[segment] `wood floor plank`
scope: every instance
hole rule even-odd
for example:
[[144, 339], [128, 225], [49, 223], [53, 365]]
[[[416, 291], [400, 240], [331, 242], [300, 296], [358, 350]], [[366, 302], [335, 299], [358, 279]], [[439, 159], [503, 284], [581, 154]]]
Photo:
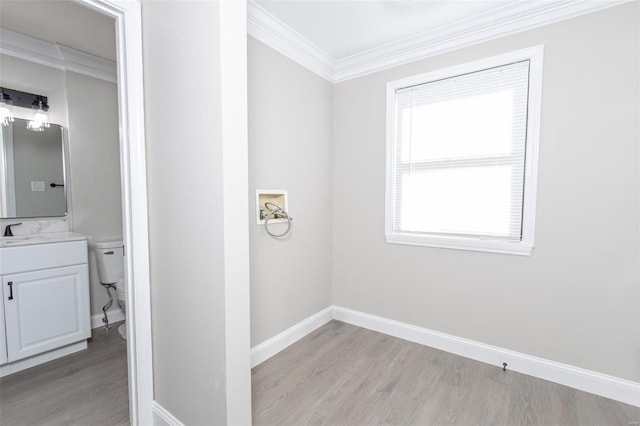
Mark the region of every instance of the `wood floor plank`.
[[253, 425], [502, 425], [509, 426], [532, 425], [614, 425], [629, 426], [640, 420], [640, 409], [563, 386], [454, 355], [336, 321], [332, 321], [252, 370], [253, 389]]
[[[396, 349], [392, 340], [388, 339], [381, 339], [373, 333], [369, 331], [365, 346], [360, 347], [343, 360], [350, 364], [351, 369], [336, 374], [345, 385], [341, 389], [337, 389], [334, 395], [335, 404], [323, 404], [323, 416], [326, 420], [315, 424], [352, 424], [361, 423], [375, 407], [376, 400], [387, 392], [389, 382], [394, 379], [393, 374], [394, 367], [393, 362], [380, 362], [385, 358], [379, 354], [394, 354]], [[402, 361], [396, 359], [395, 364]], [[350, 398], [343, 398], [348, 394]]]
[[[336, 334], [339, 345], [329, 345], [330, 350], [318, 350], [315, 356], [306, 358], [305, 363], [299, 363], [288, 361], [286, 368], [292, 373], [286, 379], [271, 389], [282, 389], [281, 393], [275, 398], [271, 395], [262, 395], [266, 398], [254, 398], [254, 412], [264, 419], [269, 419], [270, 412], [278, 412], [278, 407], [286, 400], [291, 417], [296, 418], [298, 413], [308, 413], [308, 402], [305, 397], [311, 390], [318, 392], [328, 392], [335, 380], [335, 371], [348, 363], [349, 355], [353, 348], [361, 346], [366, 340], [367, 336], [361, 335], [353, 336], [354, 330], [347, 327], [346, 331]], [[342, 327], [337, 327], [336, 330], [342, 330]], [[316, 343], [322, 340], [314, 339]]]
[[294, 362], [288, 357], [286, 352], [282, 352], [274, 357], [274, 365], [279, 366], [277, 375], [262, 375], [259, 368], [254, 369], [253, 378], [253, 384], [257, 389], [268, 390], [268, 392], [259, 392], [263, 397], [253, 399], [253, 411], [265, 415], [275, 407], [284, 399], [290, 396], [293, 401], [296, 394], [303, 394], [305, 387], [312, 386], [316, 382], [324, 381], [324, 374], [335, 361], [340, 358], [341, 352], [337, 349], [341, 347], [343, 352], [349, 345], [350, 335], [354, 330], [350, 330], [346, 333], [340, 328], [317, 332], [297, 343], [315, 342], [313, 346], [318, 348], [314, 351], [309, 352], [301, 348], [301, 357], [306, 361], [302, 363]]
[[640, 422], [640, 408], [603, 398], [587, 393], [581, 392], [576, 395], [576, 412], [579, 423], [596, 425], [605, 424], [619, 424], [627, 426], [637, 426]]
[[83, 351], [27, 369], [0, 379], [0, 425], [6, 426], [41, 425], [51, 426], [68, 425], [89, 425], [94, 426], [129, 425], [128, 386], [126, 352], [126, 341], [122, 340], [116, 330], [118, 324], [114, 324], [108, 334], [102, 329], [95, 329], [87, 349]]

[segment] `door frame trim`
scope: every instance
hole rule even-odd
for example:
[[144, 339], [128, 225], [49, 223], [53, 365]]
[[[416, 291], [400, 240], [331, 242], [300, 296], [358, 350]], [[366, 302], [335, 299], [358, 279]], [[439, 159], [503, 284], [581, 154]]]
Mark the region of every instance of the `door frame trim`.
[[136, 1], [114, 0], [74, 0], [79, 3], [115, 19], [117, 77], [120, 137], [120, 153], [123, 217], [123, 238], [126, 249], [125, 264], [125, 276], [128, 285], [126, 323], [128, 341], [127, 349], [130, 419], [131, 425], [153, 425], [152, 405], [153, 401], [153, 384], [149, 258], [149, 249], [144, 106], [141, 4]]

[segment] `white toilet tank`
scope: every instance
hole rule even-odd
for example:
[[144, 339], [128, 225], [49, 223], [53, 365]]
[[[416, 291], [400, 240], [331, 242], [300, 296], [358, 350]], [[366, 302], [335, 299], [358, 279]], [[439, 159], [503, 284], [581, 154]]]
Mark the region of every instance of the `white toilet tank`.
[[106, 241], [104, 242], [95, 242], [95, 248], [96, 256], [99, 278], [101, 283], [106, 284], [113, 284], [124, 278], [124, 250], [122, 241]]

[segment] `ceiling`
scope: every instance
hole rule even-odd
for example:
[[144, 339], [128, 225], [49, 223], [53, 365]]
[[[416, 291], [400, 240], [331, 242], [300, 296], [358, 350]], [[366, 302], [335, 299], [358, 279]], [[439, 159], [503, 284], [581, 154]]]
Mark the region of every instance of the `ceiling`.
[[480, 43], [616, 6], [632, 0], [248, 0], [248, 34], [318, 75], [332, 82], [340, 82]]
[[113, 61], [116, 59], [115, 36], [115, 24], [113, 19], [71, 1], [31, 0], [21, 0], [17, 1], [0, 0], [0, 26], [7, 29], [46, 41], [57, 43]]
[[[365, 73], [443, 52], [450, 49], [568, 18], [619, 4], [629, 0], [365, 0], [249, 0], [249, 33], [322, 76], [333, 81], [339, 81]], [[116, 57], [114, 20], [70, 0], [0, 0], [0, 27], [49, 42], [57, 43], [113, 61]]]
[[257, 0], [260, 6], [337, 60], [345, 58], [382, 45], [462, 21], [473, 19], [474, 17], [516, 2], [512, 0], [447, 0], [369, 0], [363, 1], [297, 0]]

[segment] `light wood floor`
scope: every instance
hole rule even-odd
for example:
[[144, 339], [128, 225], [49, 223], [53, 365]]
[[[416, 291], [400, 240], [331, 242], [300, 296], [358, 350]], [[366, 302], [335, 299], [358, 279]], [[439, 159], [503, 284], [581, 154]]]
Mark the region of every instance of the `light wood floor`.
[[528, 376], [447, 353], [336, 321], [332, 321], [252, 370], [254, 425], [375, 425], [382, 424], [405, 425], [619, 425], [625, 426], [638, 425], [640, 409], [635, 407]]
[[44, 425], [50, 426], [61, 425], [105, 426], [110, 425], [128, 425], [128, 383], [127, 376], [126, 343], [117, 332], [117, 324], [113, 324], [108, 334], [101, 328], [93, 330], [93, 336], [89, 343], [88, 349], [5, 377], [0, 378], [0, 425], [5, 426]]

